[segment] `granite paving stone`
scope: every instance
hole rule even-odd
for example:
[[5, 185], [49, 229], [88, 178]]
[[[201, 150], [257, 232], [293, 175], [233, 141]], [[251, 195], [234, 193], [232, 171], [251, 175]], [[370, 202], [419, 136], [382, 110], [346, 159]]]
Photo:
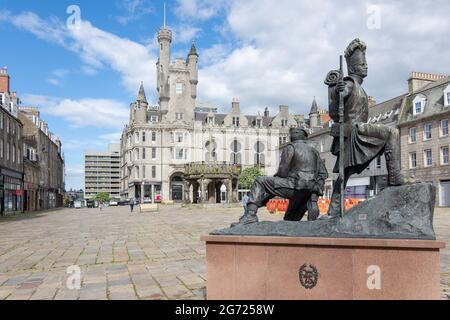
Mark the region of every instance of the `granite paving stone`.
[[[0, 217], [0, 299], [38, 300], [57, 299], [71, 300], [126, 299], [206, 299], [206, 287], [205, 245], [199, 238], [213, 230], [224, 228], [238, 219], [241, 214], [241, 207], [227, 208], [219, 206], [203, 209], [183, 208], [179, 205], [161, 205], [158, 214], [130, 214], [128, 207], [107, 207], [101, 212], [96, 209], [66, 209], [42, 212], [35, 216], [29, 215], [19, 218]], [[442, 299], [450, 299], [450, 208], [436, 208], [434, 225], [437, 237], [448, 245], [441, 253], [441, 277]], [[67, 286], [67, 281], [72, 274], [67, 273], [67, 268], [78, 264], [81, 272], [80, 276], [81, 288], [77, 290], [70, 290]], [[277, 221], [282, 219], [282, 215], [271, 215], [264, 208], [258, 212], [261, 220]]]

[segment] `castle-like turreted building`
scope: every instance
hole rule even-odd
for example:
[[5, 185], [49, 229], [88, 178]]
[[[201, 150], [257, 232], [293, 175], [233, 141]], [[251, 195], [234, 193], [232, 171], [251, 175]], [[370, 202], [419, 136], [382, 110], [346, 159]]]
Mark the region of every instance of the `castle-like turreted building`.
[[280, 105], [278, 114], [271, 117], [267, 107], [261, 114], [251, 115], [243, 114], [238, 99], [232, 99], [230, 113], [219, 113], [217, 106], [197, 102], [198, 66], [199, 55], [193, 43], [185, 61], [178, 58], [171, 60], [170, 51], [173, 33], [165, 27], [158, 31], [159, 58], [156, 64], [157, 88], [159, 103], [156, 107], [148, 103], [143, 84], [141, 84], [136, 101], [130, 105], [130, 121], [124, 128], [121, 139], [121, 199], [135, 199], [146, 202], [159, 201], [181, 201], [193, 203], [214, 203], [238, 201], [245, 190], [240, 189], [237, 179], [240, 171], [248, 167], [258, 166], [267, 175], [275, 174], [278, 165], [280, 145], [288, 142], [289, 128], [305, 124], [303, 116], [295, 116], [290, 113], [288, 106]]

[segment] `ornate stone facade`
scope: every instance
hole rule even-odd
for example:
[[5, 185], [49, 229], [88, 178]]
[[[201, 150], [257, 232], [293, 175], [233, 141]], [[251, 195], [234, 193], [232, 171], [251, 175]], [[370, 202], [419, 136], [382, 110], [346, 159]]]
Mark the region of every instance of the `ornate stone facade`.
[[[170, 45], [173, 37], [170, 30], [163, 28], [158, 32], [159, 58], [156, 65], [157, 73], [157, 89], [159, 96], [159, 105], [153, 106], [148, 103], [143, 85], [141, 85], [136, 101], [130, 105], [130, 121], [124, 128], [121, 139], [121, 198], [149, 202], [154, 201], [225, 202], [236, 201], [239, 197], [237, 178], [234, 168], [259, 167], [268, 175], [274, 174], [278, 166], [279, 146], [287, 142], [289, 128], [298, 125], [298, 120], [305, 118], [290, 114], [288, 106], [280, 105], [278, 114], [271, 117], [267, 108], [259, 115], [247, 115], [242, 111], [238, 99], [233, 99], [230, 113], [220, 113], [217, 106], [201, 104], [197, 100], [198, 68], [197, 64], [199, 57], [196, 47], [192, 45], [186, 60], [178, 59], [170, 60]], [[192, 169], [202, 165], [207, 172], [201, 175], [192, 174]], [[213, 168], [219, 170], [217, 173], [207, 171]]]

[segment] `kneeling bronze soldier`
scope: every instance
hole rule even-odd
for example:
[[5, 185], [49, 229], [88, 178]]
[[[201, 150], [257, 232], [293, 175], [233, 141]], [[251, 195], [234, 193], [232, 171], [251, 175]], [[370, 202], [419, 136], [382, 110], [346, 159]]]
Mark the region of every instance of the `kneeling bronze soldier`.
[[306, 141], [308, 134], [305, 130], [298, 128], [292, 128], [290, 131], [290, 138], [291, 142], [284, 146], [281, 153], [280, 162], [278, 170], [274, 177], [258, 177], [253, 184], [249, 197], [247, 212], [241, 217], [239, 222], [232, 225], [247, 224], [258, 222], [257, 212], [258, 208], [265, 206], [269, 200], [277, 196], [283, 198], [290, 200], [289, 205], [283, 220], [296, 221], [300, 221], [308, 209], [308, 220], [315, 220], [319, 215], [319, 211], [317, 203], [319, 196], [323, 195], [323, 190], [325, 181], [328, 177], [328, 173], [318, 151]]

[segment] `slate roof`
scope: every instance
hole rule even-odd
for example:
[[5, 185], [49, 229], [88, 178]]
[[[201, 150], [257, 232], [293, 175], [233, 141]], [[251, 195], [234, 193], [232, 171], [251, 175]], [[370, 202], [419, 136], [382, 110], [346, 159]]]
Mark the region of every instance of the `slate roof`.
[[[209, 113], [195, 112], [195, 113], [195, 121], [200, 121], [205, 124], [208, 114]], [[215, 122], [218, 125], [222, 125], [227, 114], [215, 113], [214, 112]], [[269, 127], [274, 117], [267, 117], [261, 116], [262, 122], [262, 126], [265, 127]], [[255, 122], [258, 117], [259, 116], [255, 116], [245, 115], [245, 116], [248, 120], [250, 126], [254, 126]]]
[[145, 102], [147, 102], [146, 95], [145, 96], [145, 91], [142, 81], [140, 86], [138, 95], [136, 101]]
[[399, 118], [401, 109], [403, 102], [407, 95], [406, 93], [402, 95], [394, 98], [375, 105], [375, 106], [369, 108], [369, 123], [380, 123], [385, 124], [394, 123], [398, 123]]
[[315, 98], [314, 96], [314, 100], [313, 100], [311, 108], [309, 114], [313, 114], [318, 113], [318, 106]]
[[[414, 92], [406, 97], [405, 108], [402, 112], [400, 122], [407, 122], [429, 117], [436, 114], [448, 111], [450, 110], [449, 106], [445, 106], [444, 95], [444, 91], [446, 87], [450, 84], [450, 77], [447, 77], [441, 80], [433, 82]], [[426, 99], [426, 102], [423, 113], [417, 115], [413, 115], [413, 100], [419, 95], [423, 95]]]

